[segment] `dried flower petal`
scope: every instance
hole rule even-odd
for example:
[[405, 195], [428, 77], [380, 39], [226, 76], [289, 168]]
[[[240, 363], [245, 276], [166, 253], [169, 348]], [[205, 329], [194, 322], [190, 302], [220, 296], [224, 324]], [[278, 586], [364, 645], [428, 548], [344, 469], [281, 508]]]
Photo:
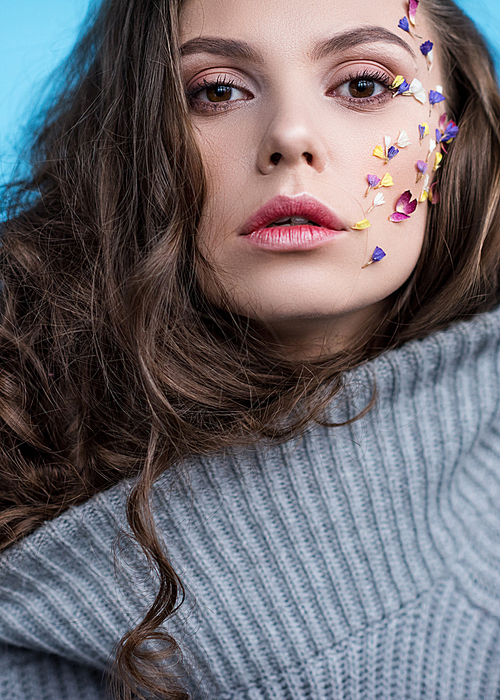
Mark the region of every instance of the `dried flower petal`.
[[441, 132], [443, 132], [445, 128], [447, 121], [447, 112], [443, 113], [439, 119], [438, 123], [438, 127]]
[[421, 160], [418, 160], [416, 164], [417, 169], [418, 171], [416, 179], [417, 183], [423, 176], [427, 171], [428, 167], [426, 162]]
[[428, 197], [429, 193], [429, 179], [430, 179], [428, 174], [424, 174], [424, 182], [423, 189], [418, 201], [421, 203], [425, 201]]
[[413, 26], [415, 26], [416, 22], [415, 23], [416, 14], [419, 2], [419, 0], [409, 0], [409, 8], [408, 13], [410, 21]]
[[356, 230], [362, 230], [367, 228], [371, 226], [370, 222], [366, 218], [362, 220], [351, 226], [351, 229]]
[[427, 66], [429, 73], [432, 69], [433, 65], [433, 43], [428, 40], [420, 45], [420, 49], [421, 53], [425, 56]]
[[373, 201], [373, 203], [367, 211], [367, 213], [371, 212], [373, 209], [375, 207], [383, 205], [385, 202], [384, 194], [382, 192], [378, 192]]
[[433, 151], [435, 150], [436, 146], [436, 142], [433, 138], [429, 139], [429, 146], [428, 153], [426, 159], [427, 162], [429, 158]]
[[373, 263], [377, 262], [383, 259], [386, 255], [385, 251], [379, 247], [377, 246], [376, 246], [372, 254], [371, 258], [369, 262], [362, 266], [362, 270], [368, 266]]
[[440, 167], [443, 156], [442, 153], [438, 152], [436, 152], [435, 157], [433, 169], [433, 171], [435, 171]]
[[398, 154], [399, 150], [393, 146], [391, 146], [392, 140], [390, 136], [384, 136], [384, 142], [385, 148], [379, 145], [374, 148], [373, 154], [374, 156], [384, 160], [386, 163]]
[[408, 90], [408, 93], [412, 94], [417, 100], [423, 104], [425, 104], [427, 97], [425, 90], [422, 84], [418, 79], [414, 78]]
[[422, 141], [425, 136], [429, 134], [429, 128], [428, 123], [424, 123], [420, 125], [419, 124], [418, 130], [419, 128], [419, 136], [420, 142]]
[[371, 174], [367, 175], [367, 180], [371, 188], [372, 187], [376, 187], [381, 181], [382, 180], [375, 175], [369, 175]]
[[367, 177], [368, 187], [365, 194], [365, 197], [367, 197], [371, 188], [374, 188], [379, 186], [382, 180], [375, 175], [370, 175], [370, 173]]
[[407, 189], [400, 197], [396, 205], [396, 211], [389, 217], [390, 221], [397, 223], [411, 217], [409, 216], [415, 211], [417, 204], [417, 199], [412, 199], [412, 193]]
[[386, 162], [390, 160], [396, 156], [399, 152], [399, 150], [393, 146], [392, 146], [387, 150]]
[[399, 20], [398, 25], [399, 28], [407, 32], [410, 32], [410, 28], [408, 20], [405, 16], [403, 18]]
[[433, 49], [433, 44], [431, 41], [427, 40], [420, 45], [420, 49], [421, 53], [425, 56], [427, 56], [429, 52]]
[[381, 187], [389, 187], [394, 185], [393, 181], [392, 176], [388, 173], [386, 173], [376, 187], [377, 189]]
[[393, 94], [393, 98], [399, 95], [401, 95], [407, 93], [410, 87], [406, 80], [403, 80], [402, 82], [397, 89]]
[[411, 145], [411, 143], [406, 132], [404, 131], [400, 131], [398, 138], [396, 141], [396, 145], [400, 148], [404, 148], [410, 145]]
[[444, 96], [440, 91], [431, 89], [429, 92], [429, 101], [431, 106], [432, 106], [441, 102], [445, 100]]
[[448, 143], [455, 138], [458, 134], [459, 128], [453, 120], [450, 120], [446, 125], [443, 131], [436, 129], [436, 141], [439, 143]]
[[410, 216], [405, 214], [401, 212], [395, 212], [390, 215], [389, 220], [394, 223], [398, 223], [402, 221], [410, 218]]
[[397, 75], [390, 87], [389, 89], [392, 90], [396, 90], [404, 81], [405, 83], [404, 77], [401, 75]]

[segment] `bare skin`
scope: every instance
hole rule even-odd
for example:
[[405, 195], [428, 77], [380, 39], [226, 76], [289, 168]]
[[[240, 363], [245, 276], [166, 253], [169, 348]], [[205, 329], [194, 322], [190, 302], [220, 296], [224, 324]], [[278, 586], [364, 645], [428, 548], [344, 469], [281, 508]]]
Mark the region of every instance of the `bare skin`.
[[[397, 224], [388, 220], [400, 195], [407, 189], [418, 199], [422, 191], [422, 181], [416, 183], [416, 162], [428, 156], [429, 136], [419, 143], [418, 125], [427, 122], [432, 137], [446, 103], [435, 105], [429, 118], [429, 102], [422, 104], [412, 96], [393, 97], [388, 87], [397, 75], [403, 75], [409, 84], [416, 77], [428, 92], [444, 82], [436, 56], [431, 73], [419, 46], [426, 39], [433, 41], [433, 30], [420, 10], [415, 31], [420, 40], [398, 28], [398, 20], [407, 15], [407, 3], [396, 0], [239, 0], [187, 0], [181, 15], [181, 42], [185, 47], [183, 74], [199, 146], [207, 173], [209, 193], [199, 232], [200, 247], [232, 301], [232, 310], [258, 320], [296, 356], [313, 356], [338, 349], [383, 313], [384, 301], [406, 281], [419, 258], [425, 227], [428, 202], [421, 203], [409, 219]], [[250, 245], [248, 236], [241, 235], [241, 227], [261, 206], [278, 195], [293, 197], [311, 195], [334, 211], [345, 229], [322, 245], [306, 250], [276, 251]], [[404, 130], [412, 143], [386, 164], [372, 154], [375, 146], [384, 144], [384, 135], [396, 140]], [[366, 192], [368, 173], [381, 177], [389, 172], [395, 186]], [[227, 55], [227, 46], [221, 40], [243, 43], [246, 53]], [[385, 258], [364, 268], [377, 245], [387, 253]], [[386, 203], [367, 213], [376, 194], [382, 192]], [[354, 231], [351, 226], [367, 217], [371, 227]], [[206, 292], [217, 300], [214, 286], [202, 279]], [[208, 38], [217, 40], [208, 44], [194, 41]], [[431, 173], [435, 154], [427, 162]]]

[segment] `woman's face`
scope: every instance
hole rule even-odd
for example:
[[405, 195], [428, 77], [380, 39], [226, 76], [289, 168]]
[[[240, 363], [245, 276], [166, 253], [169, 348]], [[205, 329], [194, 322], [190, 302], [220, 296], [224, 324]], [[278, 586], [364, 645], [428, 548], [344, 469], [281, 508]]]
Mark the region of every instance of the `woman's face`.
[[[197, 139], [206, 170], [209, 190], [199, 232], [199, 246], [231, 300], [232, 311], [258, 320], [283, 342], [308, 355], [336, 348], [382, 313], [384, 300], [405, 282], [416, 264], [422, 245], [428, 202], [421, 202], [409, 218], [396, 224], [389, 219], [401, 194], [408, 189], [417, 200], [422, 193], [424, 178], [417, 183], [417, 161], [424, 161], [445, 103], [434, 106], [429, 117], [428, 92], [443, 82], [436, 56], [431, 73], [419, 45], [435, 37], [422, 9], [417, 11], [417, 23], [411, 34], [397, 27], [400, 19], [408, 16], [408, 3], [396, 0], [187, 0], [180, 15], [183, 73]], [[424, 105], [412, 95], [395, 97], [388, 87], [399, 74], [409, 83], [418, 78], [428, 95]], [[387, 163], [372, 154], [377, 144], [383, 148], [385, 135], [396, 141], [403, 130], [411, 142]], [[368, 190], [367, 174], [381, 178], [389, 172], [394, 186]], [[206, 293], [217, 303], [217, 286], [202, 277]], [[387, 253], [384, 258], [367, 266], [376, 247]], [[430, 132], [420, 143], [419, 124], [428, 123]], [[377, 195], [384, 195], [385, 203], [368, 211]], [[371, 226], [358, 230], [351, 227], [367, 218]], [[427, 165], [431, 175], [435, 156], [432, 152]]]

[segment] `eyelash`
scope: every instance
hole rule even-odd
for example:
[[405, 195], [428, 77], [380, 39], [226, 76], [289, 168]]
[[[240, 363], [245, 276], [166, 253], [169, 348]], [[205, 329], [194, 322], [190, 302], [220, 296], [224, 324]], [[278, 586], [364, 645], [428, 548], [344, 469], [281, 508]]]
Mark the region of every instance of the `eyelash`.
[[229, 106], [235, 102], [224, 102], [214, 103], [198, 101], [197, 104], [195, 98], [202, 92], [210, 88], [217, 88], [221, 86], [238, 89], [244, 92], [244, 88], [233, 79], [221, 74], [216, 80], [208, 80], [204, 79], [192, 87], [186, 94], [187, 99], [191, 107], [199, 111], [214, 111], [218, 112], [225, 111], [233, 107]]
[[[196, 97], [205, 90], [212, 88], [216, 89], [221, 86], [245, 91], [244, 87], [239, 85], [237, 81], [225, 75], [219, 75], [216, 80], [210, 80], [204, 79], [193, 86], [186, 94], [187, 99], [191, 108], [196, 111], [223, 112], [233, 108], [234, 103], [241, 100], [226, 101], [215, 103], [201, 101], [197, 101]], [[345, 78], [334, 90], [344, 85], [356, 80], [362, 80], [372, 81], [380, 85], [385, 88], [384, 92], [377, 95], [365, 98], [356, 98], [342, 95], [338, 95], [339, 98], [352, 104], [359, 108], [365, 106], [382, 103], [392, 94], [387, 90], [392, 83], [392, 79], [385, 73], [378, 71], [359, 70]]]

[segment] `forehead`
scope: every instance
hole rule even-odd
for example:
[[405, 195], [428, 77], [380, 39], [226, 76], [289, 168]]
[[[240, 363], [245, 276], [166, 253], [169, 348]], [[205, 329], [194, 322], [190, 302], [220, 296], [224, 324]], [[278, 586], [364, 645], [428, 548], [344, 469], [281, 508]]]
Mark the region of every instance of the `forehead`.
[[[408, 3], [404, 0], [185, 0], [181, 12], [181, 42], [197, 36], [213, 36], [242, 39], [256, 43], [260, 41], [274, 42], [279, 49], [279, 42], [289, 40], [300, 46], [309, 40], [319, 40], [330, 34], [369, 25], [385, 27], [412, 43], [408, 34], [398, 29], [398, 21], [407, 14]], [[426, 21], [420, 12], [419, 23]]]

